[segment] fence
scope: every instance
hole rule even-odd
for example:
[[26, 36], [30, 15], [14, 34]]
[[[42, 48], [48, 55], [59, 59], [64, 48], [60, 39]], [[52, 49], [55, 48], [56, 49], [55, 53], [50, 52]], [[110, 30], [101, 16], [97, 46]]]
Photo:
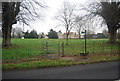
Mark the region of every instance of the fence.
[[[26, 44], [26, 45], [22, 43], [17, 46], [19, 47], [13, 47], [8, 50], [9, 49], [3, 49], [2, 53], [3, 55], [3, 61], [4, 63], [11, 62], [16, 62], [17, 60], [26, 61], [26, 60], [30, 61], [34, 59], [38, 60], [44, 58], [48, 59], [53, 58], [51, 59], [55, 58], [59, 58], [60, 56], [71, 55], [81, 55], [79, 54], [85, 51], [84, 49], [85, 47], [84, 43], [85, 43], [84, 41], [72, 42], [70, 40], [69, 45], [66, 45], [65, 42], [55, 42], [55, 43], [51, 41], [40, 41], [40, 43], [32, 44], [33, 43], [29, 44]], [[119, 49], [119, 45], [118, 44], [114, 45], [115, 44], [109, 44], [105, 42], [107, 41], [98, 42], [94, 41], [91, 41], [87, 42], [87, 51], [89, 55], [114, 55], [118, 54]]]

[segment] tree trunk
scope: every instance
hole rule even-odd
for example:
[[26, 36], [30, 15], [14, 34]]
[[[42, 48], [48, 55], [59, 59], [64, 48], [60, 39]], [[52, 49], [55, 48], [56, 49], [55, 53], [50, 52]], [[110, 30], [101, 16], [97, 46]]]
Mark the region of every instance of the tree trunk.
[[3, 39], [2, 43], [3, 47], [7, 47], [11, 45], [11, 31], [12, 25], [6, 24], [3, 23], [3, 27], [2, 30], [3, 34], [1, 35], [3, 35]]
[[17, 23], [16, 18], [16, 17], [18, 14], [20, 10], [20, 2], [15, 3], [17, 2], [2, 2], [2, 34], [3, 38], [2, 43], [3, 47], [7, 47], [11, 45], [11, 35], [12, 25]]
[[81, 37], [80, 32], [78, 32], [79, 34], [79, 40]]
[[109, 43], [115, 44], [116, 43], [117, 35], [117, 29], [109, 29]]
[[69, 34], [66, 34], [66, 45], [68, 45], [68, 38]]
[[2, 43], [3, 47], [7, 47], [11, 45], [11, 40], [10, 36], [5, 36], [7, 37], [4, 36]]
[[116, 24], [112, 22], [106, 21], [108, 27], [109, 39], [109, 43], [114, 44], [116, 43], [117, 35], [117, 29]]

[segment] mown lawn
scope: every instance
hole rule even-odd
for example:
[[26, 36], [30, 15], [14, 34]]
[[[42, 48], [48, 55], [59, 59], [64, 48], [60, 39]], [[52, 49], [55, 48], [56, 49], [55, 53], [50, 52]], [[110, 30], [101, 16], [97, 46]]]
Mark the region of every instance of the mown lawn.
[[58, 53], [62, 54], [62, 42], [64, 42], [64, 54], [67, 55], [80, 55], [81, 52], [84, 52], [84, 39], [69, 39], [69, 43], [68, 47], [65, 43], [66, 43], [66, 40], [64, 39], [12, 39], [12, 46], [8, 48], [3, 48], [2, 50], [3, 68], [4, 69], [6, 70], [11, 69], [25, 69], [23, 68], [30, 69], [43, 67], [60, 66], [71, 65], [76, 64], [93, 63], [95, 62], [108, 61], [118, 60], [119, 46], [118, 44], [109, 44], [107, 43], [108, 39], [87, 39], [87, 50], [89, 53], [89, 60], [84, 62], [85, 61], [77, 61], [77, 62], [73, 60], [68, 60], [62, 59], [59, 57], [53, 59], [45, 58], [45, 59], [40, 57], [42, 56], [46, 56], [50, 54], [54, 54], [58, 56]]

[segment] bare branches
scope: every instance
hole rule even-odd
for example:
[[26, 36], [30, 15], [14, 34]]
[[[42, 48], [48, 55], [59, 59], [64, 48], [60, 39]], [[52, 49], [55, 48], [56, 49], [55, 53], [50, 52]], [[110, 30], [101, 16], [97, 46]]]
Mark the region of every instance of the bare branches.
[[16, 20], [18, 20], [18, 21], [23, 23], [27, 25], [29, 24], [29, 21], [36, 21], [34, 20], [38, 19], [42, 17], [41, 12], [38, 11], [38, 9], [46, 8], [48, 6], [46, 6], [41, 2], [36, 1], [38, 0], [22, 0], [20, 4], [20, 8], [19, 6], [20, 10], [17, 16], [16, 15]]
[[100, 23], [103, 24], [102, 22], [106, 22], [105, 23], [103, 23], [107, 25], [110, 36], [110, 43], [115, 43], [116, 41], [116, 32], [119, 27], [120, 29], [119, 21], [120, 23], [120, 5], [119, 1], [114, 2], [110, 1], [106, 2], [99, 2], [90, 4], [88, 7], [82, 6], [82, 8], [80, 8], [88, 12], [89, 14], [87, 15], [90, 15], [86, 18], [88, 19], [94, 23], [95, 22], [96, 22], [98, 26]]
[[58, 12], [57, 16], [55, 17], [60, 23], [60, 24], [64, 25], [64, 26], [66, 30], [66, 38], [68, 39], [69, 34], [71, 30], [75, 25], [75, 12], [76, 8], [75, 10], [76, 6], [77, 5], [70, 4], [69, 2], [65, 2], [64, 1], [63, 6]]
[[71, 27], [73, 25], [74, 19], [75, 15], [74, 17], [75, 5], [71, 5], [70, 3], [66, 2], [63, 3], [63, 8], [62, 8], [57, 12], [59, 12], [57, 16], [56, 17], [57, 20], [61, 22], [61, 24], [64, 24], [65, 26], [66, 29], [69, 25]]

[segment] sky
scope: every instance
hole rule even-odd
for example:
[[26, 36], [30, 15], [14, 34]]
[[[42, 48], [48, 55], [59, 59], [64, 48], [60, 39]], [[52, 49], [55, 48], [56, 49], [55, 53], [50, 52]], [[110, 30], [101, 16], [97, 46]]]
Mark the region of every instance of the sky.
[[[60, 30], [63, 32], [65, 32], [65, 28], [63, 27], [56, 27], [58, 24], [57, 19], [56, 21], [55, 16], [58, 11], [58, 9], [60, 9], [64, 1], [68, 1], [72, 3], [78, 4], [82, 3], [80, 4], [84, 4], [89, 0], [43, 0], [48, 7], [49, 8], [47, 8], [41, 13], [45, 16], [43, 20], [40, 19], [35, 21], [36, 22], [31, 22], [30, 25], [30, 27], [26, 26], [24, 27], [24, 31], [28, 30], [32, 30], [32, 28], [36, 30], [38, 34], [42, 32], [44, 32], [46, 35], [48, 33], [50, 29], [53, 29], [58, 32]], [[13, 25], [13, 27], [19, 27], [23, 28], [23, 25], [22, 25], [17, 24]], [[97, 30], [98, 32], [102, 32], [99, 30], [99, 31]], [[71, 31], [76, 32], [74, 30]]]

